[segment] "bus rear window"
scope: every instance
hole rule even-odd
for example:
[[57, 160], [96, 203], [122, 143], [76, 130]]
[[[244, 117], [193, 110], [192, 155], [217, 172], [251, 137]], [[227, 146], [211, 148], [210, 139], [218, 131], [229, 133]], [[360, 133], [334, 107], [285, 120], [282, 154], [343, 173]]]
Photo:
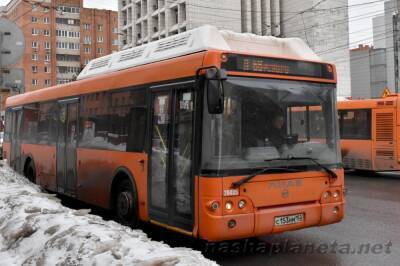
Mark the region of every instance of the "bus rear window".
[[341, 139], [362, 139], [366, 140], [371, 139], [371, 109], [358, 109], [356, 110], [339, 110], [340, 134]]

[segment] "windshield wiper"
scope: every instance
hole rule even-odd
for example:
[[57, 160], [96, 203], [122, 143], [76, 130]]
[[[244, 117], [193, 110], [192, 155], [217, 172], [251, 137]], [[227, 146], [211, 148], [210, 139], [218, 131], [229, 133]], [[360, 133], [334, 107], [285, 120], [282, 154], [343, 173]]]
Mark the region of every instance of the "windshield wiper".
[[330, 177], [335, 179], [338, 177], [336, 173], [334, 171], [318, 162], [317, 160], [311, 157], [288, 157], [286, 158], [277, 158], [273, 159], [265, 160], [266, 162], [270, 161], [283, 160], [281, 161], [299, 160], [309, 160], [329, 174]]
[[[237, 188], [241, 186], [242, 184], [246, 183], [252, 179], [256, 176], [271, 171], [276, 171], [295, 172], [299, 172], [299, 170], [298, 169], [294, 169], [279, 167], [266, 167], [252, 174], [247, 176], [240, 180], [232, 183], [232, 188]], [[272, 159], [264, 160], [265, 162], [276, 161], [280, 161], [301, 160], [309, 160], [322, 169], [327, 172], [330, 177], [331, 178], [336, 179], [337, 175], [334, 171], [327, 167], [319, 163], [318, 161], [311, 157], [289, 157], [285, 158], [276, 158]]]
[[242, 184], [246, 183], [252, 179], [256, 176], [271, 171], [277, 171], [292, 172], [296, 172], [300, 171], [298, 169], [294, 169], [278, 167], [266, 167], [258, 171], [243, 178], [238, 181], [232, 183], [232, 188], [237, 188], [241, 186]]

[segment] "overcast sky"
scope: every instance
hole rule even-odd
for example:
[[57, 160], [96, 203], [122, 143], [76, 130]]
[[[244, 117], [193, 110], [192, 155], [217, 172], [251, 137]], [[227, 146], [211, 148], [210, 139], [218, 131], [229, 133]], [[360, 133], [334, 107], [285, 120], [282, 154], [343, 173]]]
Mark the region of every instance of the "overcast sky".
[[[365, 43], [372, 44], [372, 18], [378, 15], [383, 13], [384, 7], [383, 1], [375, 0], [349, 0], [349, 25], [350, 47], [356, 46], [360, 43]], [[353, 6], [357, 4], [359, 6]], [[328, 0], [331, 1], [336, 1], [334, 0]]]
[[[372, 43], [372, 18], [383, 12], [383, 4], [384, 0], [381, 1], [377, 0], [348, 0], [350, 8], [349, 9], [349, 18], [350, 46], [352, 47], [356, 46], [360, 43]], [[103, 9], [107, 9], [118, 10], [118, 0], [84, 0], [84, 7], [91, 7]], [[10, 0], [0, 0], [0, 4], [3, 5], [7, 4]], [[288, 0], [291, 1], [298, 1], [296, 0]], [[234, 1], [240, 1], [238, 0], [231, 0]], [[327, 0], [330, 1], [336, 1], [334, 0]]]

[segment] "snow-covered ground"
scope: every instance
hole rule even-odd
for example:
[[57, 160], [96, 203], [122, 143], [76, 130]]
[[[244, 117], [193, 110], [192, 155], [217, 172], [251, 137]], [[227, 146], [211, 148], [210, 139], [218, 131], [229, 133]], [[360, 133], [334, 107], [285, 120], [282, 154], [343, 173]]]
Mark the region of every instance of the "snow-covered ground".
[[165, 244], [151, 240], [141, 230], [134, 230], [111, 221], [105, 221], [100, 217], [88, 214], [89, 210], [73, 210], [63, 206], [55, 196], [41, 191], [36, 185], [30, 183], [23, 177], [13, 172], [4, 162], [0, 160], [0, 265], [136, 265], [216, 265], [212, 261], [205, 259], [200, 252], [185, 248], [172, 248]]

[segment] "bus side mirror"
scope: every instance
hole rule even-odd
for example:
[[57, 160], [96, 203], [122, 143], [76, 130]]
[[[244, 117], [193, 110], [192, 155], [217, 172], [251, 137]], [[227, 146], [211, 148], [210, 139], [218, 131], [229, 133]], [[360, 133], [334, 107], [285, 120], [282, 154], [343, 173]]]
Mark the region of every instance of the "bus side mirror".
[[215, 68], [211, 68], [206, 70], [206, 80], [207, 98], [208, 110], [210, 114], [222, 114], [224, 109], [224, 92], [223, 81], [227, 79], [227, 76], [225, 70], [220, 70]]

